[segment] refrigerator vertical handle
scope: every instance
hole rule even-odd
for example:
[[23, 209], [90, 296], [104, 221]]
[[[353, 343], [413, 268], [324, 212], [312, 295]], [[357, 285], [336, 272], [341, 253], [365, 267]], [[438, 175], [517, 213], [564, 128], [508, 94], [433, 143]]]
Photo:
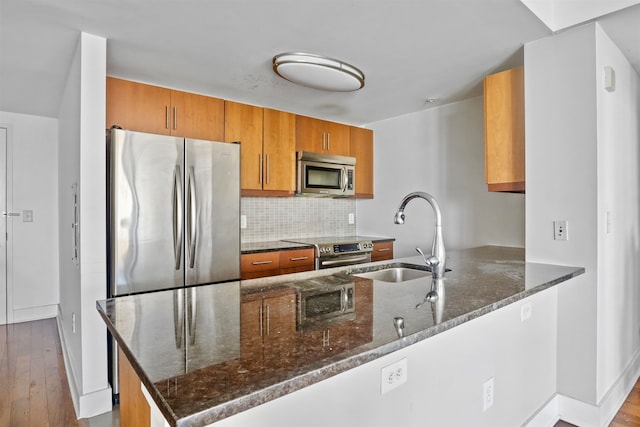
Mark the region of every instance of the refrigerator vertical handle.
[[188, 329], [189, 345], [191, 346], [195, 345], [196, 331], [197, 305], [197, 296], [195, 287], [190, 287], [192, 288], [188, 288], [187, 301], [187, 325]]
[[174, 169], [173, 184], [172, 197], [173, 195], [173, 213], [172, 217], [173, 221], [173, 240], [175, 264], [175, 270], [180, 270], [181, 266], [183, 239], [183, 199], [180, 166], [176, 165]]
[[173, 303], [174, 325], [174, 332], [176, 348], [179, 349], [183, 348], [184, 338], [185, 321], [184, 314], [184, 289], [180, 289], [173, 292]]
[[194, 268], [195, 264], [196, 251], [197, 229], [196, 214], [197, 216], [197, 205], [195, 183], [195, 175], [194, 168], [192, 165], [189, 169], [187, 204], [188, 209], [187, 216], [188, 238], [189, 254], [189, 268]]

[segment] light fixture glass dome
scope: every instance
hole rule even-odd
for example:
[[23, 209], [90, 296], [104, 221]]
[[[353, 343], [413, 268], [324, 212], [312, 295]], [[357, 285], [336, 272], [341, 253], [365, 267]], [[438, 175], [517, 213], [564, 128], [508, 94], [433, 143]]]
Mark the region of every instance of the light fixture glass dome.
[[347, 63], [334, 59], [317, 55], [305, 53], [284, 53], [277, 55], [273, 58], [273, 69], [280, 77], [297, 84], [308, 87], [322, 90], [343, 92], [354, 91], [360, 89], [364, 86], [364, 73], [357, 68]]

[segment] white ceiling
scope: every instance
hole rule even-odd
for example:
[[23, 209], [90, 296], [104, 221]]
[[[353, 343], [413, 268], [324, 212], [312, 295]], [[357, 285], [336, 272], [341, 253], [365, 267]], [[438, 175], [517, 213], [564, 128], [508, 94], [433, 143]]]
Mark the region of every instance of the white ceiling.
[[[357, 125], [368, 123], [480, 95], [484, 75], [522, 64], [522, 45], [553, 33], [519, 0], [105, 0], [0, 0], [0, 110], [53, 117], [57, 117], [62, 90], [80, 31], [107, 38], [107, 75], [125, 78]], [[270, 67], [273, 55], [290, 51], [301, 51], [330, 56], [351, 63], [365, 72], [367, 82], [361, 91], [347, 93], [331, 93], [297, 86], [276, 76]], [[603, 27], [629, 58], [636, 70], [640, 69], [640, 6], [633, 6], [600, 19]], [[431, 105], [425, 101], [430, 96], [440, 99]]]

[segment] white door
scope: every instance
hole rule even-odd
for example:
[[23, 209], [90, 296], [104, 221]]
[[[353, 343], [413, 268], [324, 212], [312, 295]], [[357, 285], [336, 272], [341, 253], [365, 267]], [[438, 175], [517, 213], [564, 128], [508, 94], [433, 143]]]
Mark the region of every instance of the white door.
[[[7, 324], [7, 231], [7, 216], [0, 214], [0, 324]], [[7, 176], [6, 172], [7, 146], [7, 129], [0, 127], [0, 212], [7, 212]]]

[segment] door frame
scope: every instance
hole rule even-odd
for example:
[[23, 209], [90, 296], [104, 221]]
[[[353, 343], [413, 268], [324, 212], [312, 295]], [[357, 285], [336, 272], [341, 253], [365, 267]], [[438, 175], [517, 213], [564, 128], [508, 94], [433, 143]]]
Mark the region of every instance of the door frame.
[[[9, 220], [16, 217], [5, 217], [7, 238], [6, 243], [6, 288], [5, 292], [6, 298], [6, 324], [14, 323], [13, 304], [14, 297], [13, 274], [13, 220]], [[6, 175], [6, 212], [13, 212], [13, 170], [12, 166], [13, 152], [13, 125], [0, 122], [0, 128], [6, 129], [6, 163], [5, 167]]]

